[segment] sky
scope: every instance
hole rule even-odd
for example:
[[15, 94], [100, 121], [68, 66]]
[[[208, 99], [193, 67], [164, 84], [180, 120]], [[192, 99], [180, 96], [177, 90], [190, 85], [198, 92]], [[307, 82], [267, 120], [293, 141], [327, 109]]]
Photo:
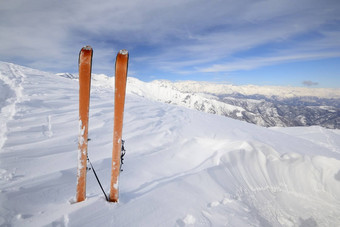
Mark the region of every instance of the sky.
[[113, 77], [115, 56], [120, 49], [127, 49], [130, 55], [128, 75], [146, 81], [165, 79], [173, 81], [185, 80], [208, 81], [219, 83], [292, 86], [323, 87], [340, 88], [340, 0], [173, 0], [169, 1], [159, 0], [113, 0], [33, 0], [0, 0], [0, 60], [55, 73], [63, 72], [78, 73], [78, 55], [81, 48], [86, 45], [94, 47], [92, 73], [102, 73]]

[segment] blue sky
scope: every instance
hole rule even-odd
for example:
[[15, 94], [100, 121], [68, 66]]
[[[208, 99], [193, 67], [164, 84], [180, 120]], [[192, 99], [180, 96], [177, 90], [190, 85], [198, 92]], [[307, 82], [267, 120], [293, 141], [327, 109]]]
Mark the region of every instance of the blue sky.
[[156, 79], [208, 81], [237, 84], [331, 87], [340, 88], [340, 2], [336, 0], [203, 0], [174, 0], [170, 1], [138, 0], [113, 1], [107, 0], [75, 0], [71, 1], [61, 0], [37, 0], [33, 1], [19, 0], [0, 0], [0, 60], [14, 63], [52, 72], [67, 72], [76, 73], [78, 53], [82, 46], [90, 45], [94, 48], [93, 65], [93, 72], [113, 75], [115, 54], [121, 49], [128, 49], [130, 53], [129, 75], [147, 81]]

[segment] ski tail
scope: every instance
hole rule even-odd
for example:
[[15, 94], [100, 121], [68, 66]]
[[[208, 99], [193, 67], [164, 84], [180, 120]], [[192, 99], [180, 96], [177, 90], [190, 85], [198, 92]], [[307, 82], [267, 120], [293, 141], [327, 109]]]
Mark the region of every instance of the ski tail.
[[86, 46], [81, 49], [79, 56], [79, 112], [79, 125], [78, 148], [78, 163], [77, 180], [76, 201], [80, 202], [86, 199], [86, 183], [87, 161], [87, 154], [88, 132], [89, 109], [91, 80], [92, 60], [93, 51], [90, 46]]
[[110, 194], [109, 198], [111, 202], [118, 202], [118, 184], [120, 169], [121, 154], [122, 140], [122, 134], [123, 122], [124, 110], [126, 87], [127, 77], [128, 63], [129, 55], [127, 50], [120, 50], [116, 57], [115, 74], [115, 85], [114, 124], [113, 142], [112, 159], [111, 183], [110, 186]]

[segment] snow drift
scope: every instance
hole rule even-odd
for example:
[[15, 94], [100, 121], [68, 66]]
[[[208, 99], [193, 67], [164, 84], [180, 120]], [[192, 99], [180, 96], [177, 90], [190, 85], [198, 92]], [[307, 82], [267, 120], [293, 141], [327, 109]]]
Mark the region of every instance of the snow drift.
[[[87, 200], [81, 203], [74, 204], [76, 177], [78, 118], [78, 82], [76, 78], [59, 76], [7, 63], [0, 62], [0, 69], [0, 213], [0, 226], [218, 226], [340, 226], [340, 131], [327, 129], [318, 126], [302, 128], [265, 128], [220, 116], [200, 112], [177, 106], [160, 103], [138, 95], [133, 83], [128, 83], [123, 133], [127, 152], [120, 179], [120, 204], [107, 203], [92, 173], [88, 171]], [[113, 118], [113, 100], [112, 79], [102, 75], [94, 77], [92, 82], [89, 130], [89, 156], [107, 192], [109, 189]]]

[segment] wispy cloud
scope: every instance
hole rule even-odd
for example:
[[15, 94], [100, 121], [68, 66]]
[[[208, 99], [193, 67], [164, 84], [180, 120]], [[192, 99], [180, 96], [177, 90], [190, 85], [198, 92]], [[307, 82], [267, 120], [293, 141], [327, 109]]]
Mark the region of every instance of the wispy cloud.
[[340, 52], [331, 52], [327, 53], [316, 53], [312, 54], [290, 55], [284, 56], [264, 57], [248, 58], [244, 59], [240, 59], [222, 64], [217, 64], [210, 67], [202, 68], [198, 68], [197, 72], [226, 72], [244, 70], [249, 70], [257, 68], [264, 66], [280, 64], [283, 63], [300, 61], [305, 60], [312, 60], [326, 58], [340, 57]]
[[318, 82], [314, 82], [310, 80], [305, 80], [307, 81], [303, 81], [302, 84], [306, 86], [315, 86], [319, 84]]
[[168, 1], [140, 0], [110, 1], [106, 0], [94, 0], [84, 1], [78, 0], [68, 1], [64, 0], [54, 1], [37, 0], [33, 1], [17, 0], [6, 1], [0, 0], [0, 59], [57, 72], [63, 70], [75, 71], [79, 48], [90, 43], [94, 49], [94, 69], [101, 73], [111, 74], [114, 55], [119, 49], [128, 48], [131, 55], [131, 69], [137, 73], [156, 75], [152, 72], [190, 73], [201, 72], [218, 72], [238, 70], [247, 70], [288, 61], [299, 61], [322, 58], [339, 57], [340, 49], [340, 24], [340, 4], [336, 1], [303, 0], [294, 2], [283, 0], [264, 1], [260, 0], [236, 0], [216, 1], [194, 0], [185, 1], [179, 0]]

